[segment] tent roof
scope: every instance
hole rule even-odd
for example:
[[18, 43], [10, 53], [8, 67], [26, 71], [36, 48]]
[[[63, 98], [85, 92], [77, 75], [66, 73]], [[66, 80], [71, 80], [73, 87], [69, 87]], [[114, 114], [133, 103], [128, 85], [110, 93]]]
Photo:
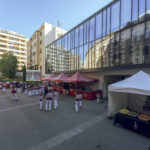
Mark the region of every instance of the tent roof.
[[57, 81], [61, 82], [67, 79], [69, 77], [63, 73], [60, 74], [60, 75], [52, 79], [53, 81]]
[[89, 82], [91, 82], [95, 81], [95, 80], [87, 77], [78, 72], [76, 72], [76, 73], [64, 81], [67, 81], [65, 82], [76, 83]]
[[57, 76], [53, 73], [50, 74], [50, 75], [46, 77], [41, 79], [41, 80], [46, 81], [50, 81]]
[[119, 92], [132, 93], [146, 95], [150, 95], [150, 75], [142, 71], [139, 71], [139, 72], [132, 76], [128, 78], [113, 84], [109, 85], [108, 90], [110, 91]]

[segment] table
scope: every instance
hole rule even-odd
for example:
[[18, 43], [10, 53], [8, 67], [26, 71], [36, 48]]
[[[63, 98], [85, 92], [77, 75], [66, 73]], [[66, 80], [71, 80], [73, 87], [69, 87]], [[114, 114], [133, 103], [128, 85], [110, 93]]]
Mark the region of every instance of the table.
[[133, 130], [142, 134], [150, 137], [150, 121], [146, 122], [148, 121], [143, 121], [138, 119], [138, 117], [135, 117], [137, 118], [131, 116], [120, 113], [117, 113], [115, 117], [114, 124], [116, 125], [117, 123], [121, 124], [125, 127], [129, 129]]

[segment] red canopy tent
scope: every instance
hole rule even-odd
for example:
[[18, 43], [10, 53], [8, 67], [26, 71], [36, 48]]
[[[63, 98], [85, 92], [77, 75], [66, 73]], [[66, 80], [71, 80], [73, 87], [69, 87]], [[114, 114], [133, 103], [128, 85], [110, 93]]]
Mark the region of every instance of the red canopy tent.
[[[92, 79], [94, 78], [87, 77], [78, 72], [75, 73], [75, 74], [68, 78], [69, 79], [64, 80], [64, 82], [71, 83], [75, 83], [76, 85], [76, 90], [70, 90], [70, 95], [75, 96], [77, 91], [77, 84], [80, 83], [96, 82], [98, 82], [98, 80], [96, 79]], [[91, 100], [96, 99], [96, 95], [97, 91], [91, 92], [85, 91], [80, 92], [82, 93], [83, 97], [83, 98]]]
[[50, 75], [44, 78], [41, 78], [42, 81], [51, 81], [52, 79], [57, 77], [55, 74], [51, 73]]
[[51, 81], [62, 82], [68, 78], [68, 76], [63, 73], [60, 74], [60, 75], [55, 78], [51, 79], [53, 80]]
[[75, 83], [79, 83], [88, 82], [92, 82], [96, 81], [96, 80], [85, 76], [78, 72], [75, 73], [75, 74], [68, 78], [69, 79], [64, 80], [64, 82]]

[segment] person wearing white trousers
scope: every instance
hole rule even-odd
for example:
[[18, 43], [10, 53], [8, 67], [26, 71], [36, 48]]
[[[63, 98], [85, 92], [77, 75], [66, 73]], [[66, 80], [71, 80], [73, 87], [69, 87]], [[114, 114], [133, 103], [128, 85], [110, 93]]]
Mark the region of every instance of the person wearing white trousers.
[[54, 109], [57, 109], [58, 105], [58, 98], [59, 94], [56, 90], [55, 88], [53, 95], [54, 101]]
[[75, 112], [78, 112], [79, 110], [79, 102], [80, 94], [77, 92], [75, 99]]
[[43, 101], [42, 94], [41, 92], [39, 97], [40, 99], [40, 109], [42, 112], [43, 108]]
[[79, 93], [79, 104], [80, 110], [82, 107], [82, 100], [83, 98], [81, 93]]
[[14, 88], [11, 90], [12, 96], [12, 100], [14, 101], [18, 101], [18, 99], [17, 94], [15, 89]]
[[52, 106], [53, 95], [51, 91], [49, 91], [46, 95], [46, 102], [45, 107], [45, 111], [51, 111], [51, 106], [52, 108], [51, 104]]

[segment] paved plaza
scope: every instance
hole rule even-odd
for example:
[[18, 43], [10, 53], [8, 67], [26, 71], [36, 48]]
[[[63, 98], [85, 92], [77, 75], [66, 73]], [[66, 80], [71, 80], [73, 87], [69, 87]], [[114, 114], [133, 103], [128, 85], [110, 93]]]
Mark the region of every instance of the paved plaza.
[[74, 112], [74, 97], [68, 96], [60, 95], [59, 100], [59, 106], [57, 110], [52, 110], [51, 112], [39, 111], [39, 97], [29, 97], [22, 93], [18, 95], [20, 101], [16, 102], [13, 102], [9, 91], [2, 93], [0, 90], [0, 150], [51, 150], [49, 149], [58, 150], [122, 150], [148, 150], [150, 145], [150, 139], [146, 137], [124, 128], [118, 125], [116, 126], [113, 125], [113, 120], [107, 119], [107, 101], [101, 104], [96, 104], [96, 101], [91, 101], [83, 100], [83, 110], [77, 113]]

